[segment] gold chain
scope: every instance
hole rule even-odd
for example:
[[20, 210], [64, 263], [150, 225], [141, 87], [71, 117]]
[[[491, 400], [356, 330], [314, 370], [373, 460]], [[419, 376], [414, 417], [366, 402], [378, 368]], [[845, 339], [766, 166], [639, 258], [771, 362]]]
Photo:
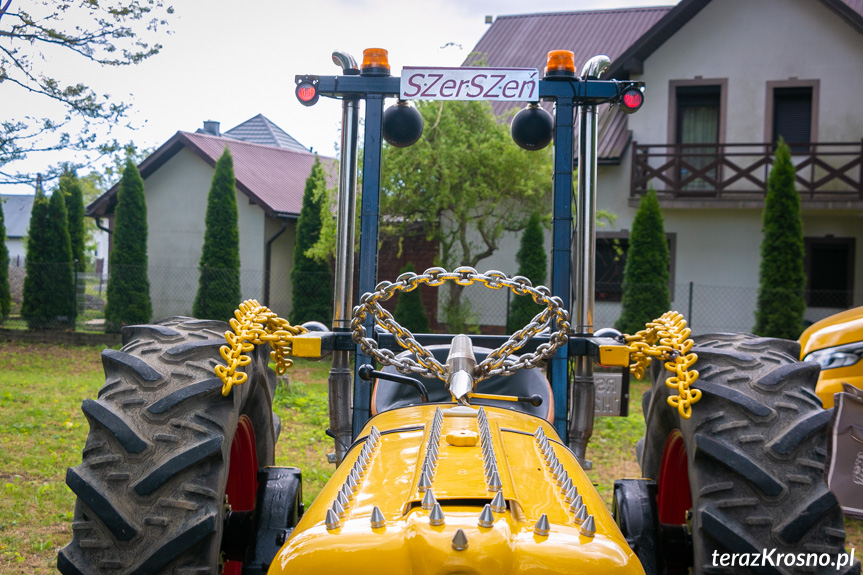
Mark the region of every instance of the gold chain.
[[291, 326], [286, 320], [279, 317], [265, 306], [261, 305], [255, 300], [247, 300], [239, 305], [239, 309], [234, 312], [235, 318], [229, 321], [233, 331], [226, 331], [225, 337], [229, 345], [220, 347], [220, 353], [227, 365], [216, 365], [215, 372], [223, 382], [222, 395], [227, 396], [234, 385], [240, 385], [246, 382], [248, 375], [236, 368], [251, 364], [251, 357], [245, 354], [254, 350], [254, 346], [269, 343], [273, 350], [269, 355], [276, 364], [276, 371], [280, 376], [294, 363], [289, 358], [294, 336], [308, 332], [303, 326]]
[[668, 404], [677, 409], [682, 419], [690, 419], [692, 411], [692, 405], [701, 399], [702, 391], [690, 387], [699, 377], [698, 371], [690, 368], [698, 359], [696, 353], [689, 353], [694, 343], [690, 337], [691, 331], [687, 326], [681, 313], [669, 311], [657, 319], [646, 324], [646, 328], [631, 336], [624, 336], [629, 348], [631, 357], [634, 361], [630, 367], [631, 373], [640, 379], [644, 376], [644, 372], [651, 362], [652, 358], [660, 358], [664, 360], [665, 369], [675, 374], [667, 378], [666, 384], [669, 388], [676, 389], [678, 393], [668, 398]]

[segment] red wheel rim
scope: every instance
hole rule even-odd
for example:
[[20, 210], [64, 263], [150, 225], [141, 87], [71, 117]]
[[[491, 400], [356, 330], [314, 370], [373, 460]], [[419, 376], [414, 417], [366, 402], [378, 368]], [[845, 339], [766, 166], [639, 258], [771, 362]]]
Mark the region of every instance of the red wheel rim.
[[[228, 479], [225, 491], [232, 511], [248, 511], [254, 509], [257, 490], [257, 475], [258, 465], [255, 432], [251, 421], [246, 415], [242, 415], [238, 421], [237, 427], [231, 447]], [[227, 561], [223, 568], [222, 575], [241, 575], [242, 567], [242, 562], [232, 561]]]
[[657, 503], [660, 523], [667, 524], [681, 525], [685, 524], [687, 511], [693, 507], [688, 474], [688, 465], [686, 447], [680, 430], [674, 430], [667, 438], [663, 453], [659, 476]]

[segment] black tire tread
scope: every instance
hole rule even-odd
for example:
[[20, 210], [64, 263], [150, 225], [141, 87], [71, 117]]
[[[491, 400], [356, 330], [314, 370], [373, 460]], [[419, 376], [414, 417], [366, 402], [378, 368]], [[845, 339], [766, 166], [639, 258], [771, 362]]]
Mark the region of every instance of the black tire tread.
[[[685, 422], [666, 403], [669, 392], [663, 382], [666, 375], [661, 365], [653, 367], [654, 383], [649, 404], [645, 410], [646, 434], [640, 460], [643, 476], [657, 478], [667, 434], [679, 428], [687, 445], [689, 478], [693, 500], [694, 573], [732, 572], [712, 565], [710, 551], [747, 553], [775, 548], [782, 552], [798, 552], [805, 548], [830, 549], [835, 556], [843, 553], [844, 529], [843, 517], [833, 495], [826, 489], [823, 478], [825, 429], [831, 415], [813, 400], [818, 365], [799, 362], [799, 343], [741, 334], [718, 334], [696, 337], [692, 351], [699, 356], [694, 368], [701, 374], [695, 386], [703, 391], [702, 401], [694, 405], [692, 418]], [[773, 570], [769, 566], [764, 570], [735, 568], [733, 572], [786, 573], [784, 565]], [[847, 573], [860, 573], [858, 561]], [[834, 573], [835, 566], [825, 570]]]
[[106, 571], [123, 575], [131, 573], [216, 572], [218, 568], [225, 484], [233, 434], [240, 414], [247, 414], [256, 431], [259, 466], [273, 465], [274, 449], [271, 381], [276, 377], [266, 366], [266, 353], [256, 353], [247, 369], [249, 380], [226, 397], [219, 392], [222, 383], [213, 373], [228, 324], [177, 317], [151, 325], [123, 327], [124, 346], [120, 351], [106, 350], [102, 356], [107, 380], [98, 400], [85, 400], [82, 407], [91, 426], [80, 465], [67, 471], [67, 484], [77, 496], [71, 542], [58, 553], [57, 567], [65, 575], [95, 575]]

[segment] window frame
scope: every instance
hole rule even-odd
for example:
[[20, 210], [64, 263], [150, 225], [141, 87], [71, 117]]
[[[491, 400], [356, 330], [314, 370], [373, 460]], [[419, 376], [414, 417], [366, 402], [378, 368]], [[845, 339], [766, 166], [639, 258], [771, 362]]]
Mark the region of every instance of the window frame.
[[[669, 286], [670, 300], [674, 302], [675, 296], [676, 256], [676, 232], [666, 232], [665, 235], [668, 243], [669, 253]], [[627, 252], [631, 233], [628, 229], [618, 231], [596, 232], [596, 240], [608, 240], [621, 239], [627, 241]], [[615, 303], [620, 303], [623, 298], [605, 298], [601, 299], [597, 297], [596, 277], [595, 277], [594, 296], [596, 302]], [[622, 297], [622, 288], [623, 272], [621, 269], [621, 277], [620, 292]], [[595, 269], [595, 276], [597, 270]]]
[[[812, 88], [810, 127], [810, 144], [818, 141], [819, 104], [820, 79], [804, 80], [793, 78], [786, 80], [766, 81], [765, 123], [764, 130], [764, 142], [773, 146], [774, 111], [775, 93], [776, 88]], [[791, 150], [792, 155], [809, 154], [809, 150]]]

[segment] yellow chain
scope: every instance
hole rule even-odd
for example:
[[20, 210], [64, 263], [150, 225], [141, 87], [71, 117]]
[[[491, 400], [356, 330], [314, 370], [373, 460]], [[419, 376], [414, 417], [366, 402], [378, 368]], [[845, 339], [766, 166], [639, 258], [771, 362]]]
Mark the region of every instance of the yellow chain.
[[687, 326], [681, 313], [669, 311], [657, 319], [646, 324], [646, 328], [631, 336], [624, 336], [629, 348], [631, 357], [635, 360], [630, 367], [631, 373], [640, 379], [644, 376], [644, 372], [651, 362], [652, 358], [663, 358], [665, 369], [675, 374], [667, 378], [666, 385], [670, 388], [677, 390], [677, 394], [669, 397], [667, 401], [669, 405], [676, 408], [683, 419], [690, 419], [692, 411], [692, 405], [701, 399], [702, 391], [690, 387], [698, 378], [699, 374], [697, 370], [689, 369], [698, 359], [696, 354], [690, 352], [694, 342], [690, 337], [691, 331]]
[[229, 345], [220, 347], [220, 353], [227, 365], [216, 365], [215, 372], [223, 382], [222, 395], [227, 396], [233, 386], [243, 384], [248, 378], [246, 373], [237, 371], [238, 367], [246, 366], [251, 362], [251, 358], [245, 354], [254, 350], [254, 346], [269, 343], [273, 350], [269, 355], [276, 364], [276, 372], [281, 375], [294, 363], [289, 358], [294, 336], [308, 332], [301, 326], [291, 326], [286, 320], [279, 317], [265, 306], [261, 305], [255, 300], [247, 300], [239, 305], [239, 309], [234, 312], [235, 318], [229, 321], [233, 331], [226, 331], [225, 337]]

